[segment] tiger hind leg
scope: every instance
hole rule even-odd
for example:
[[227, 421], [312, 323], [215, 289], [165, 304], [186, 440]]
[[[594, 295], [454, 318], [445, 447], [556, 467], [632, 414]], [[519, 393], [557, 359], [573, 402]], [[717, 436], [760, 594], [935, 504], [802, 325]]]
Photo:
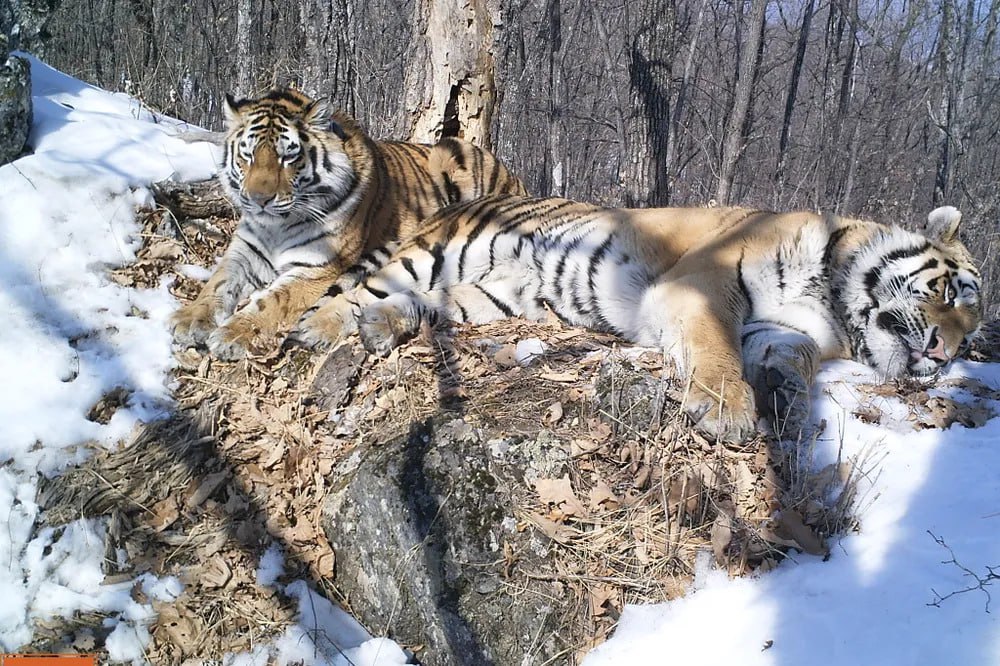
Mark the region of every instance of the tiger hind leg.
[[820, 351], [814, 340], [805, 334], [771, 322], [757, 321], [744, 325], [742, 351], [745, 378], [753, 389], [758, 412], [771, 426], [774, 433], [780, 437], [796, 437], [808, 423], [810, 405], [809, 392], [819, 367]]

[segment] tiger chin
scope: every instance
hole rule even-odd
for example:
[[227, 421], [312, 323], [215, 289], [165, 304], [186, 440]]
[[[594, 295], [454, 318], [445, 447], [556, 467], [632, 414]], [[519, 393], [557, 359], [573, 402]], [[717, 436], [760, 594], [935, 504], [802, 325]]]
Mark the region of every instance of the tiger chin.
[[294, 90], [276, 89], [257, 99], [236, 100], [227, 95], [224, 107], [228, 127], [218, 177], [224, 190], [241, 214], [241, 220], [217, 269], [194, 301], [179, 310], [173, 318], [174, 339], [181, 346], [206, 346], [214, 356], [229, 360], [276, 349], [300, 316], [336, 283], [355, 284], [378, 249], [416, 231], [424, 219], [446, 205], [492, 193], [526, 194], [524, 185], [489, 152], [452, 137], [432, 146], [399, 142], [375, 142], [346, 113], [330, 113], [326, 104]]
[[958, 236], [961, 214], [950, 206], [932, 211], [924, 234], [866, 221], [806, 212], [781, 213], [735, 208], [610, 209], [554, 198], [494, 197], [451, 207], [432, 217], [420, 234], [400, 246], [388, 260], [353, 289], [324, 299], [298, 324], [304, 338], [324, 347], [357, 332], [367, 350], [384, 355], [416, 332], [422, 321], [448, 320], [481, 323], [515, 315], [542, 320], [550, 310], [570, 324], [611, 332], [641, 345], [661, 347], [688, 379], [684, 409], [698, 430], [717, 440], [740, 441], [757, 431], [758, 415], [777, 433], [788, 437], [808, 421], [809, 391], [822, 360], [851, 357], [874, 367], [884, 378], [933, 375], [961, 354], [980, 323], [980, 276]]

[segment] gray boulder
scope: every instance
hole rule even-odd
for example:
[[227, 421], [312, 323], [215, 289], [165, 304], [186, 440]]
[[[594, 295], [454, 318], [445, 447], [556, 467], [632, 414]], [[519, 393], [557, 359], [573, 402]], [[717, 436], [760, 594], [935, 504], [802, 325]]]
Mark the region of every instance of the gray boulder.
[[388, 635], [405, 645], [420, 645], [419, 658], [426, 665], [542, 664], [557, 656], [573, 639], [566, 634], [560, 593], [545, 573], [552, 570], [546, 559], [550, 541], [537, 530], [527, 527], [513, 511], [536, 478], [561, 476], [569, 463], [569, 455], [556, 438], [544, 430], [531, 438], [501, 437], [454, 414], [443, 414], [412, 425], [409, 433], [390, 442], [371, 446], [342, 465], [339, 483], [329, 495], [324, 508], [323, 527], [336, 553], [336, 583], [358, 617], [374, 632]]
[[0, 68], [0, 165], [14, 160], [24, 149], [31, 124], [32, 112], [30, 66], [26, 59], [16, 56], [7, 56], [3, 47], [0, 54], [5, 59]]

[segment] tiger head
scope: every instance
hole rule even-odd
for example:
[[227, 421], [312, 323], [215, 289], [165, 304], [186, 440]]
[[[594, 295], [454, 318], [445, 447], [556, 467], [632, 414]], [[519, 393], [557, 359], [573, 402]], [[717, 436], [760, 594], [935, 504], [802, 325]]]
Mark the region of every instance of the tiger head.
[[962, 214], [948, 205], [930, 212], [925, 235], [914, 234], [899, 228], [883, 228], [855, 255], [848, 290], [848, 321], [856, 357], [874, 367], [888, 377], [924, 376], [936, 373], [964, 352], [981, 321], [980, 276], [970, 254], [957, 236]]
[[341, 125], [330, 119], [326, 104], [291, 89], [275, 89], [259, 98], [237, 100], [227, 94], [224, 107], [228, 126], [220, 178], [231, 199], [249, 216], [278, 218], [318, 216], [348, 192], [355, 178], [351, 158], [344, 152], [348, 137]]

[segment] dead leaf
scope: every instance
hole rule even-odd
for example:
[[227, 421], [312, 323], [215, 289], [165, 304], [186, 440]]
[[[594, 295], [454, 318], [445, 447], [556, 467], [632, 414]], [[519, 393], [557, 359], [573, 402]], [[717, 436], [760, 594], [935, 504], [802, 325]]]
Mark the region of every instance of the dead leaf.
[[718, 564], [723, 565], [728, 562], [727, 550], [732, 540], [732, 533], [731, 524], [733, 513], [733, 507], [729, 501], [724, 501], [720, 503], [718, 515], [713, 523], [711, 530], [711, 542], [715, 559]]
[[643, 489], [647, 486], [651, 473], [651, 467], [648, 465], [642, 465], [638, 470], [633, 480], [633, 487], [639, 489]]
[[551, 539], [564, 545], [568, 545], [570, 540], [576, 533], [576, 531], [565, 525], [555, 522], [535, 513], [527, 513], [525, 518]]
[[880, 424], [882, 420], [883, 415], [881, 411], [869, 405], [861, 405], [851, 413], [857, 418], [863, 422], [869, 424]]
[[185, 607], [165, 606], [154, 604], [154, 608], [158, 610], [158, 617], [156, 623], [156, 627], [165, 631], [171, 643], [178, 647], [184, 655], [195, 654], [199, 648], [198, 639], [201, 633], [201, 624], [200, 619]]
[[494, 355], [494, 359], [497, 364], [504, 368], [511, 368], [518, 365], [516, 357], [516, 346], [512, 344], [505, 344]]
[[163, 238], [150, 243], [147, 250], [147, 258], [154, 259], [177, 260], [184, 255], [184, 247], [179, 243], [171, 239]]
[[179, 508], [177, 499], [173, 496], [170, 496], [154, 504], [151, 508], [153, 516], [149, 524], [155, 532], [162, 532], [172, 525], [179, 517]]
[[220, 554], [216, 554], [201, 566], [197, 580], [202, 586], [211, 589], [223, 588], [233, 578], [233, 573], [225, 558]]
[[617, 597], [617, 592], [615, 588], [609, 585], [599, 585], [588, 589], [590, 612], [592, 617], [599, 617], [604, 615], [607, 611], [606, 604]]
[[604, 481], [599, 481], [591, 490], [589, 494], [589, 504], [591, 509], [595, 511], [604, 508], [611, 510], [617, 509], [621, 503], [620, 499]]
[[574, 372], [543, 372], [538, 375], [543, 379], [555, 382], [563, 382], [563, 383], [579, 381], [579, 375]]
[[226, 481], [229, 476], [228, 469], [217, 473], [206, 475], [198, 486], [186, 501], [186, 507], [191, 508], [198, 507], [214, 493], [222, 483]]
[[562, 419], [564, 413], [562, 403], [557, 401], [551, 404], [546, 411], [543, 420], [546, 424], [553, 425]]
[[687, 516], [695, 516], [700, 512], [701, 500], [703, 488], [701, 477], [690, 470], [674, 478], [670, 483], [668, 494], [668, 505], [670, 513], [673, 514], [682, 509]]
[[801, 515], [793, 509], [786, 509], [779, 512], [774, 529], [775, 534], [783, 539], [784, 545], [789, 545], [812, 555], [824, 555], [828, 552], [817, 535], [804, 522]]
[[568, 516], [582, 517], [587, 515], [587, 510], [574, 493], [568, 474], [560, 479], [539, 479], [534, 482], [535, 489], [542, 501], [555, 506]]

